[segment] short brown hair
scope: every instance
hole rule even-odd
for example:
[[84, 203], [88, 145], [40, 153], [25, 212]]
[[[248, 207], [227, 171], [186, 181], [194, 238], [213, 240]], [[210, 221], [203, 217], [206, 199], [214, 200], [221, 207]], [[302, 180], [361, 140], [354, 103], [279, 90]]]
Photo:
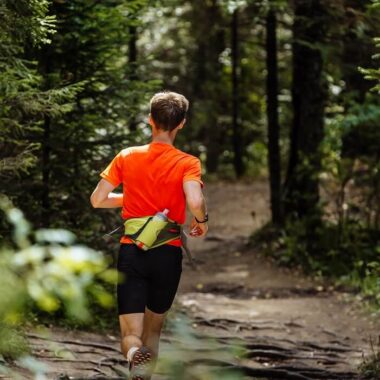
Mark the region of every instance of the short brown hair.
[[157, 128], [166, 131], [171, 131], [177, 127], [185, 118], [189, 105], [188, 101], [183, 95], [173, 92], [168, 91], [164, 91], [155, 94], [152, 98], [150, 102], [150, 110], [151, 116]]

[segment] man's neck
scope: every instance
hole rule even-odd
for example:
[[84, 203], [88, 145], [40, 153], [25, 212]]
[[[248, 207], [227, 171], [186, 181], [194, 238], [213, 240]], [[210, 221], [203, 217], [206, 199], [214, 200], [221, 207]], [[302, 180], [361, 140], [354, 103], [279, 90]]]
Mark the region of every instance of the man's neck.
[[152, 138], [152, 142], [160, 142], [172, 145], [174, 144], [175, 136], [176, 135], [172, 136], [171, 134], [167, 133], [156, 133], [158, 134], [153, 134]]

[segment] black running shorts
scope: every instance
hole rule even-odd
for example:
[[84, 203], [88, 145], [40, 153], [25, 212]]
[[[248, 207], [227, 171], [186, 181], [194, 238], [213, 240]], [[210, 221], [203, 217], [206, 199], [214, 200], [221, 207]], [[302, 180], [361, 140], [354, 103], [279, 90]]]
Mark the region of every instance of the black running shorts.
[[177, 291], [182, 269], [182, 248], [166, 244], [146, 251], [143, 251], [134, 244], [121, 244], [119, 252], [117, 269], [122, 274], [117, 288], [118, 314], [143, 313], [146, 307], [154, 313], [162, 314], [169, 310], [172, 304]]

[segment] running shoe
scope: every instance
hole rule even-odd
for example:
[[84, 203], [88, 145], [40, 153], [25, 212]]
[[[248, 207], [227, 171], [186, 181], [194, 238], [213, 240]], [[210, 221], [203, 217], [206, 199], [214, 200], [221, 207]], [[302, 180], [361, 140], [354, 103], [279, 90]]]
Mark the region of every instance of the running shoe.
[[130, 380], [150, 380], [152, 373], [152, 354], [151, 350], [146, 347], [140, 347], [134, 354], [131, 362], [129, 367], [130, 371]]

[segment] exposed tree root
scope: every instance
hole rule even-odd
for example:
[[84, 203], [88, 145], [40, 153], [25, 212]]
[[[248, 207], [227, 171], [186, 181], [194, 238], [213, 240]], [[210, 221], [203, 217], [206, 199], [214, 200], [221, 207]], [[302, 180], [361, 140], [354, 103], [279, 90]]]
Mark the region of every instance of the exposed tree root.
[[25, 334], [30, 338], [32, 338], [46, 340], [57, 343], [64, 344], [77, 345], [91, 347], [100, 349], [105, 350], [113, 351], [119, 353], [120, 353], [120, 350], [116, 349], [116, 348], [109, 345], [99, 343], [91, 342], [85, 342], [77, 340], [68, 340], [66, 339], [62, 340], [58, 340], [36, 334], [31, 333], [27, 333], [29, 334]]
[[274, 368], [255, 368], [242, 365], [233, 364], [228, 362], [211, 359], [197, 359], [187, 363], [186, 366], [195, 365], [205, 365], [215, 367], [212, 371], [217, 372], [222, 370], [235, 370], [248, 376], [254, 376], [268, 379], [309, 380], [323, 379], [334, 380], [354, 380], [358, 378], [353, 372], [334, 372], [312, 367], [290, 366], [278, 366]]
[[[269, 319], [236, 320], [232, 317], [224, 318], [207, 318], [195, 316], [193, 320], [195, 325], [204, 326], [209, 333], [194, 333], [195, 342], [189, 343], [179, 340], [177, 336], [167, 332], [162, 340], [168, 344], [169, 349], [182, 352], [184, 377], [188, 380], [199, 380], [196, 371], [209, 371], [218, 375], [225, 371], [240, 373], [248, 377], [272, 380], [286, 379], [291, 380], [359, 380], [358, 374], [346, 370], [353, 367], [351, 361], [361, 356], [361, 351], [350, 345], [348, 341], [327, 330], [321, 331], [325, 336], [324, 343], [318, 341], [308, 341], [297, 338], [298, 333], [291, 337], [295, 339], [279, 337], [276, 331], [284, 331], [287, 327], [297, 330], [306, 328], [296, 319], [282, 322]], [[84, 374], [78, 377], [68, 377], [62, 374], [59, 380], [100, 380], [104, 379], [111, 380], [125, 379], [127, 375], [127, 362], [121, 354], [120, 349], [105, 341], [101, 343], [81, 340], [50, 337], [30, 333], [26, 335], [30, 338], [33, 347], [34, 355], [51, 364], [66, 363], [60, 368], [67, 368], [67, 363], [73, 363], [69, 366], [75, 368]], [[72, 357], [59, 356], [60, 350], [49, 350], [49, 341], [53, 345], [63, 345], [64, 349], [72, 353]], [[224, 354], [235, 348], [239, 348], [239, 357]], [[226, 331], [224, 335], [213, 336], [212, 330]], [[236, 331], [247, 330], [246, 334], [236, 334]], [[168, 377], [168, 380], [182, 380]], [[250, 331], [255, 331], [255, 337]], [[88, 377], [83, 376], [87, 373]]]

